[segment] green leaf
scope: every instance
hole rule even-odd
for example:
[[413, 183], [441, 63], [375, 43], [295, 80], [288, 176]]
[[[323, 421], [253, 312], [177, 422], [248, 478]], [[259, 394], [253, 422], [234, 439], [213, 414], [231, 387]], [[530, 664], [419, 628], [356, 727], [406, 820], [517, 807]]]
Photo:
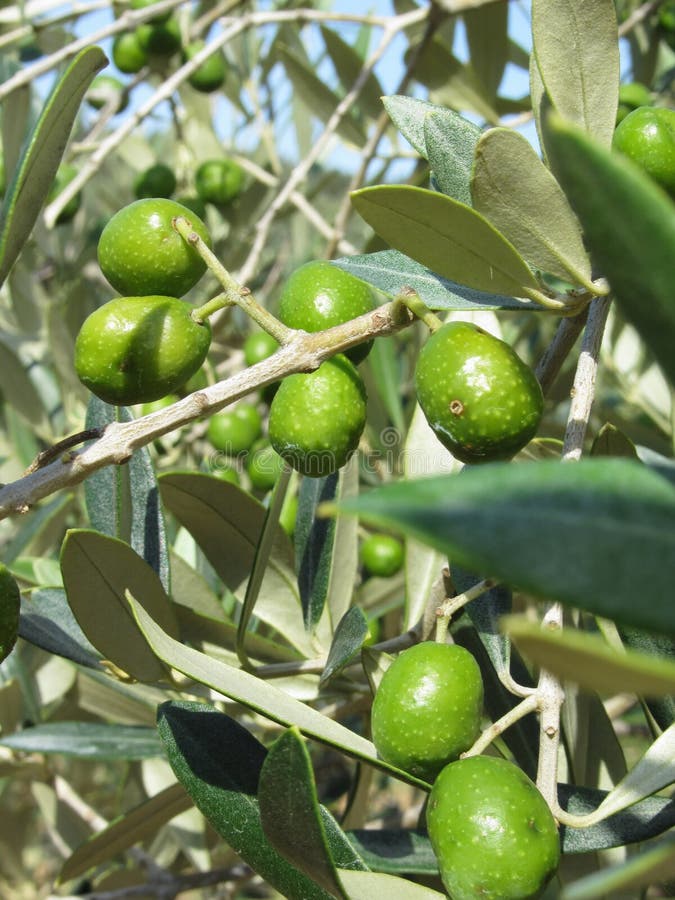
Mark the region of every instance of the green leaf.
[[335, 532], [335, 522], [315, 518], [316, 507], [322, 502], [333, 500], [338, 489], [340, 475], [336, 473], [322, 478], [302, 479], [299, 491], [295, 531], [295, 548], [299, 587], [305, 625], [308, 631], [313, 631], [322, 616], [328, 594], [332, 565], [332, 560]]
[[370, 900], [374, 897], [385, 897], [389, 900], [443, 900], [447, 896], [430, 888], [405, 879], [386, 874], [370, 872], [358, 872], [340, 869], [338, 873], [343, 886], [350, 900]]
[[471, 194], [471, 175], [475, 151], [481, 132], [480, 128], [451, 110], [434, 110], [427, 113], [424, 120], [424, 138], [428, 159], [438, 188], [446, 195], [469, 206], [473, 206]]
[[591, 254], [601, 274], [607, 277], [621, 311], [632, 322], [654, 354], [670, 381], [675, 384], [675, 305], [672, 301], [672, 260], [675, 256], [675, 205], [661, 189], [628, 159], [606, 150], [574, 126], [552, 115], [548, 123], [549, 140], [548, 149], [558, 177], [582, 225]]
[[[394, 340], [376, 340], [366, 361], [366, 372], [370, 371], [376, 390], [372, 391], [367, 387], [369, 395], [376, 394], [381, 401], [394, 428], [399, 432], [403, 432], [405, 428], [405, 418], [403, 410], [403, 402], [400, 389], [401, 377], [401, 363], [398, 346]], [[342, 266], [341, 262], [347, 263], [346, 259], [342, 261], [337, 261], [337, 265], [349, 271], [349, 265]], [[397, 251], [388, 251], [395, 254]]]
[[65, 591], [59, 588], [52, 588], [32, 592], [22, 603], [18, 634], [25, 640], [49, 652], [90, 668], [100, 669], [100, 656], [78, 624], [68, 603]]
[[438, 864], [427, 835], [424, 831], [406, 829], [370, 828], [368, 829], [357, 829], [347, 832], [350, 841], [369, 868], [377, 872], [406, 875], [433, 875], [438, 873]]
[[623, 691], [649, 697], [667, 696], [675, 693], [675, 663], [631, 651], [620, 652], [609, 646], [601, 637], [576, 631], [551, 632], [542, 630], [540, 626], [520, 616], [507, 617], [502, 620], [502, 627], [527, 658], [539, 666], [544, 667], [562, 679], [571, 681], [583, 688], [612, 694]]
[[63, 883], [78, 877], [94, 867], [114, 859], [125, 850], [144, 840], [155, 838], [160, 828], [173, 818], [193, 806], [192, 801], [180, 784], [174, 784], [125, 813], [104, 829], [79, 846], [65, 862], [59, 874], [58, 882]]
[[560, 896], [561, 900], [601, 900], [606, 897], [624, 895], [629, 891], [639, 891], [655, 884], [671, 882], [675, 876], [675, 837], [671, 836], [635, 856], [629, 857], [625, 862], [616, 864], [580, 879], [564, 888]]
[[[174, 772], [212, 826], [257, 873], [287, 898], [327, 898], [331, 896], [280, 855], [269, 842], [262, 828], [257, 792], [266, 751], [257, 739], [231, 718], [202, 704], [182, 702], [161, 704], [158, 713], [158, 729]], [[338, 856], [345, 857], [346, 846], [334, 824], [328, 836], [331, 848], [341, 845]], [[300, 838], [294, 825], [289, 836]], [[350, 847], [351, 860], [357, 859]]]
[[[307, 749], [296, 729], [288, 729], [270, 747], [262, 765], [258, 787], [258, 800], [262, 827], [267, 838], [281, 855], [333, 896], [346, 897], [337, 875], [335, 862], [330, 850], [318, 800], [313, 772]], [[344, 848], [351, 857], [345, 860], [345, 864], [358, 863], [358, 858], [345, 837]]]
[[67, 532], [61, 551], [61, 564], [64, 585], [70, 606], [82, 630], [94, 646], [111, 662], [140, 681], [157, 681], [166, 678], [166, 670], [149, 649], [132, 616], [126, 595], [129, 591], [170, 634], [177, 635], [178, 626], [171, 604], [155, 571], [124, 542], [90, 530], [74, 529]]
[[[350, 90], [360, 74], [365, 61], [355, 49], [346, 42], [336, 30], [320, 25], [321, 34], [328, 53], [338, 75], [341, 85], [345, 92]], [[357, 106], [374, 119], [382, 112], [382, 88], [375, 74], [371, 70], [359, 94]]]
[[[387, 250], [374, 253], [347, 257], [332, 261], [332, 263], [369, 283], [393, 299], [406, 287], [412, 288], [429, 309], [436, 310], [479, 310], [514, 309], [540, 311], [541, 305], [509, 296], [476, 290], [446, 279], [405, 255], [395, 250]], [[376, 347], [384, 342], [378, 341]]]
[[0, 213], [0, 285], [4, 282], [32, 229], [51, 187], [84, 94], [96, 73], [107, 64], [107, 60], [100, 47], [92, 46], [83, 50], [75, 57], [54, 87], [29, 137], [11, 183], [8, 187]]
[[356, 655], [360, 650], [368, 634], [368, 623], [365, 615], [359, 607], [351, 607], [337, 625], [324, 670], [321, 676], [321, 684], [326, 682], [345, 667]]
[[[95, 530], [126, 542], [157, 572], [165, 589], [169, 591], [169, 567], [166, 535], [156, 479], [148, 449], [144, 447], [137, 450], [125, 466], [107, 466], [93, 473], [85, 482], [85, 497], [90, 523]], [[132, 421], [131, 413], [125, 407], [112, 407], [92, 395], [87, 410], [85, 428], [102, 428], [115, 421]]]
[[[280, 59], [297, 95], [312, 113], [325, 125], [333, 115], [340, 99], [306, 64], [292, 49], [280, 45], [278, 49]], [[350, 110], [342, 118], [336, 129], [337, 133], [346, 141], [361, 148], [365, 142], [365, 134]]]
[[[2, 388], [3, 400], [12, 405], [19, 414], [35, 428], [44, 430], [47, 426], [47, 416], [44, 404], [38, 391], [28, 372], [29, 365], [28, 360], [22, 359], [19, 340], [13, 335], [4, 331], [0, 331], [0, 371], [2, 371]], [[0, 244], [0, 254], [2, 249]]]
[[287, 694], [282, 690], [245, 671], [224, 664], [178, 642], [162, 631], [143, 608], [132, 599], [131, 604], [139, 624], [150, 646], [158, 656], [180, 672], [264, 716], [287, 727], [295, 725], [304, 734], [358, 759], [362, 759], [407, 782], [423, 788], [428, 787], [425, 783], [377, 759], [374, 746], [371, 742]]
[[471, 186], [474, 207], [508, 238], [531, 266], [592, 289], [590, 261], [583, 245], [580, 225], [557, 181], [543, 163], [528, 140], [518, 132], [507, 128], [493, 128], [484, 133], [478, 142]]
[[88, 760], [140, 760], [164, 755], [155, 729], [139, 726], [78, 721], [62, 721], [36, 725], [0, 739], [0, 744], [16, 751], [31, 753], [57, 754]]
[[618, 34], [614, 0], [598, 0], [590, 4], [585, 0], [532, 0], [532, 26], [534, 55], [547, 93], [556, 109], [566, 118], [576, 123], [606, 146], [610, 146], [615, 126], [620, 70]]
[[638, 455], [635, 445], [625, 433], [607, 421], [600, 429], [594, 439], [590, 452], [592, 456], [626, 457], [626, 458], [637, 459]]
[[[233, 592], [243, 593], [253, 565], [255, 550], [264, 524], [265, 510], [262, 504], [245, 491], [232, 484], [201, 473], [171, 472], [158, 477], [162, 500], [166, 508], [190, 532], [224, 584]], [[255, 607], [255, 615], [270, 625], [307, 656], [314, 653], [311, 641], [305, 630], [294, 569], [292, 549], [287, 535], [279, 528], [276, 535], [270, 559]]]
[[539, 286], [527, 264], [512, 245], [481, 215], [471, 208], [439, 193], [420, 188], [398, 185], [364, 188], [351, 194], [352, 202], [359, 213], [388, 244], [444, 277], [477, 290], [516, 296], [532, 296]]
[[[630, 649], [675, 663], [675, 641], [663, 635], [654, 635], [638, 629], [622, 627], [618, 631], [624, 644]], [[646, 701], [648, 707], [656, 722], [662, 730], [666, 730], [675, 720], [675, 695], [658, 699], [651, 699]]]
[[383, 104], [392, 122], [411, 145], [423, 158], [427, 159], [427, 154], [424, 127], [426, 116], [433, 111], [446, 112], [445, 108], [431, 103], [427, 101], [402, 95], [391, 95], [382, 98]]
[[[550, 461], [522, 464], [492, 464], [462, 471], [460, 475], [425, 479], [382, 486], [354, 500], [346, 500], [339, 508], [378, 525], [397, 528], [449, 555], [452, 561], [471, 570], [490, 575], [538, 595], [568, 603], [620, 622], [675, 635], [675, 609], [673, 605], [671, 576], [675, 562], [675, 489], [666, 479], [627, 459], [585, 460], [570, 466]], [[634, 602], [647, 591], [650, 603]]]

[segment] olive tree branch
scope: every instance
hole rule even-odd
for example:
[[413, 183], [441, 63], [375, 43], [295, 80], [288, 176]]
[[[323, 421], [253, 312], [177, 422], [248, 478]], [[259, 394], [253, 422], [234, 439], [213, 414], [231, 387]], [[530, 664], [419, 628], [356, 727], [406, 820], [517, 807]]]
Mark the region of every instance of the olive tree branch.
[[45, 465], [0, 489], [0, 519], [18, 513], [26, 513], [38, 501], [58, 491], [82, 482], [94, 472], [106, 466], [126, 463], [135, 452], [163, 435], [219, 410], [254, 391], [294, 373], [314, 370], [325, 360], [371, 338], [393, 334], [412, 323], [412, 316], [404, 305], [395, 300], [344, 324], [316, 333], [296, 332], [291, 340], [273, 355], [225, 380], [198, 391], [163, 409], [132, 421], [112, 423], [106, 427], [101, 436], [81, 449], [64, 452], [58, 460]]

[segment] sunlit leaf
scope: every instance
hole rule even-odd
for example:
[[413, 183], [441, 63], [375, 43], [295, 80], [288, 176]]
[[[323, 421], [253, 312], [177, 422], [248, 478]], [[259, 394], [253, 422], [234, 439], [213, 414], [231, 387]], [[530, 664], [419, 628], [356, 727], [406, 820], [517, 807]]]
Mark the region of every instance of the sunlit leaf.
[[446, 195], [469, 206], [473, 205], [471, 194], [471, 175], [475, 152], [481, 130], [478, 126], [450, 110], [432, 110], [424, 117], [424, 137], [427, 156], [438, 188]]
[[64, 721], [39, 724], [10, 735], [0, 737], [0, 745], [19, 751], [30, 753], [56, 754], [90, 760], [138, 760], [162, 755], [163, 751], [155, 729], [148, 727], [80, 721]]

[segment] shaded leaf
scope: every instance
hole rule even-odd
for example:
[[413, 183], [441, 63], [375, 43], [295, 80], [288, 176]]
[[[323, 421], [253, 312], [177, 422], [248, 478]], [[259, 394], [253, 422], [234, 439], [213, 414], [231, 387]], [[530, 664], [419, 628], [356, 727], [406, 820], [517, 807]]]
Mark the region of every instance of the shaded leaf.
[[[95, 530], [126, 542], [157, 572], [165, 589], [169, 591], [169, 567], [166, 535], [156, 479], [148, 447], [142, 447], [133, 454], [127, 465], [103, 467], [92, 474], [85, 482], [85, 499], [90, 523]], [[92, 395], [89, 401], [85, 428], [102, 428], [115, 421], [131, 421], [132, 415], [125, 407], [112, 407]]]
[[82, 630], [99, 652], [118, 667], [140, 681], [155, 681], [166, 677], [166, 670], [149, 649], [132, 616], [126, 596], [128, 592], [161, 623], [164, 629], [175, 636], [178, 632], [178, 625], [171, 604], [155, 571], [125, 543], [94, 531], [74, 529], [68, 532], [62, 546], [61, 561], [63, 580], [69, 604]]
[[35, 428], [45, 428], [47, 424], [47, 414], [41, 397], [35, 385], [29, 375], [27, 361], [21, 358], [20, 346], [14, 336], [4, 331], [0, 331], [0, 371], [2, 371], [2, 394], [5, 401], [13, 406], [15, 410]]
[[[258, 789], [258, 800], [262, 825], [267, 838], [280, 854], [333, 896], [345, 897], [336, 872], [336, 865], [329, 847], [318, 801], [314, 777], [308, 752], [296, 729], [288, 729], [270, 747], [261, 767]], [[358, 861], [354, 851], [345, 839], [344, 849], [348, 854], [345, 864]]]
[[49, 652], [91, 668], [100, 668], [100, 656], [96, 649], [87, 638], [75, 618], [67, 600], [65, 591], [59, 588], [52, 588], [32, 592], [22, 603], [19, 625], [19, 635], [24, 639]]
[[296, 726], [304, 734], [336, 748], [347, 754], [366, 761], [410, 783], [426, 788], [426, 784], [376, 758], [374, 744], [305, 704], [288, 695], [274, 685], [267, 683], [247, 672], [224, 664], [178, 642], [162, 631], [141, 606], [131, 600], [134, 612], [149, 644], [157, 655], [180, 672], [266, 717], [285, 726]]
[[572, 125], [553, 115], [548, 122], [548, 149], [557, 174], [580, 221], [593, 258], [601, 273], [607, 277], [621, 311], [635, 326], [670, 380], [675, 385], [675, 305], [672, 301], [672, 260], [675, 255], [675, 205], [659, 187], [629, 160], [605, 149]]
[[451, 110], [435, 110], [428, 112], [424, 120], [424, 137], [427, 155], [437, 186], [443, 193], [464, 204], [472, 206], [471, 185], [471, 175], [477, 143], [481, 133], [480, 128]]
[[60, 721], [36, 725], [11, 735], [0, 737], [0, 744], [16, 751], [63, 755], [88, 760], [139, 760], [163, 755], [163, 750], [155, 729], [139, 726], [78, 721]]
[[[625, 460], [584, 460], [572, 466], [548, 460], [529, 464], [494, 464], [463, 470], [459, 476], [439, 477], [383, 486], [341, 505], [341, 510], [386, 527], [395, 527], [445, 553], [455, 562], [469, 569], [493, 576], [531, 592], [577, 606], [618, 621], [655, 631], [675, 634], [675, 610], [672, 604], [671, 574], [675, 563], [675, 489], [665, 480], [640, 464]], [[648, 589], [650, 603], [634, 603]]]
[[321, 676], [321, 683], [325, 683], [332, 677], [339, 672], [354, 658], [361, 648], [368, 634], [368, 623], [365, 615], [359, 607], [351, 607], [337, 625], [324, 670]]
[[634, 444], [625, 433], [610, 423], [605, 423], [600, 429], [594, 439], [590, 452], [592, 456], [600, 456], [625, 457], [634, 459], [638, 458], [637, 450]]
[[[336, 265], [369, 283], [393, 299], [406, 287], [413, 288], [428, 308], [435, 310], [486, 310], [501, 309], [542, 310], [538, 304], [504, 295], [475, 290], [444, 278], [397, 250], [388, 250], [349, 257], [331, 261]], [[375, 349], [384, 342], [378, 341]]]
[[[332, 28], [320, 26], [320, 30], [328, 53], [338, 75], [341, 85], [345, 92], [350, 91], [360, 74], [364, 63], [363, 57], [341, 37], [339, 33]], [[371, 70], [358, 96], [357, 106], [373, 118], [377, 117], [382, 109], [381, 99], [383, 92], [382, 88], [375, 74]]]
[[506, 64], [511, 54], [511, 48], [508, 33], [508, 4], [485, 4], [463, 12], [463, 17], [472, 66], [491, 101], [495, 101], [498, 89], [503, 77]]
[[160, 828], [173, 818], [194, 806], [192, 800], [181, 785], [175, 784], [123, 814], [112, 823], [75, 849], [71, 856], [65, 861], [59, 875], [58, 881], [62, 883], [72, 880], [98, 865], [111, 860], [133, 845], [147, 839], [155, 837]]
[[335, 533], [335, 521], [330, 522], [325, 519], [316, 519], [315, 512], [319, 503], [331, 500], [337, 495], [339, 481], [339, 472], [322, 478], [304, 478], [301, 482], [299, 491], [295, 530], [295, 550], [298, 581], [305, 625], [309, 632], [315, 629], [323, 613], [328, 594], [332, 567], [332, 561]]
[[[675, 663], [675, 641], [663, 635], [654, 635], [638, 629], [623, 627], [618, 629], [622, 640], [626, 646], [641, 653], [646, 654]], [[648, 707], [655, 720], [661, 729], [665, 730], [675, 722], [675, 695], [658, 699], [651, 699], [646, 701]]]
[[534, 55], [547, 93], [556, 109], [566, 118], [576, 123], [609, 147], [615, 127], [620, 75], [618, 33], [614, 0], [599, 0], [590, 4], [584, 0], [532, 0], [532, 26]]
[[558, 632], [544, 631], [539, 625], [519, 616], [505, 617], [501, 625], [509, 636], [529, 659], [539, 666], [543, 666], [564, 680], [569, 680], [588, 690], [595, 690], [612, 694], [623, 691], [649, 697], [664, 696], [675, 693], [675, 662], [669, 661], [630, 651], [620, 652], [612, 648], [599, 636], [568, 630]]
[[481, 215], [471, 208], [439, 193], [416, 187], [397, 185], [364, 188], [351, 194], [355, 209], [388, 244], [444, 277], [477, 290], [516, 296], [530, 296], [539, 289], [536, 279], [516, 249]]
[[583, 245], [580, 226], [560, 186], [541, 160], [529, 141], [519, 133], [509, 128], [493, 128], [484, 133], [477, 144], [471, 189], [474, 206], [480, 212], [509, 239], [530, 265], [564, 279], [573, 281], [592, 289], [590, 261]]
[[89, 46], [76, 56], [55, 85], [29, 137], [13, 178], [7, 189], [0, 213], [0, 285], [4, 281], [30, 233], [51, 187], [84, 94], [94, 76], [108, 61], [99, 46]]
[[443, 900], [446, 895], [433, 890], [425, 886], [386, 874], [370, 872], [358, 872], [346, 870], [338, 870], [339, 877], [347, 896], [352, 900], [370, 900], [374, 897], [385, 897], [389, 900]]

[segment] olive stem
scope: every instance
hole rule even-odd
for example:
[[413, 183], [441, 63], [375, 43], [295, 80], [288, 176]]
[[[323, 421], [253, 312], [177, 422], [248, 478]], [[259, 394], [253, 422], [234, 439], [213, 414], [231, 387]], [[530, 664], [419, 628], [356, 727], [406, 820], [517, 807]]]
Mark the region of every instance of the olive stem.
[[192, 311], [191, 317], [197, 324], [202, 324], [212, 315], [221, 310], [229, 307], [235, 305], [235, 302], [228, 297], [225, 293], [221, 293]]
[[216, 299], [220, 304], [211, 309], [211, 301], [194, 311], [193, 316], [197, 321], [228, 305], [237, 305], [265, 331], [283, 345], [289, 343], [295, 332], [282, 323], [257, 302], [248, 288], [240, 286], [197, 233], [193, 230], [190, 221], [179, 215], [172, 220], [173, 227], [188, 244], [192, 245], [223, 288], [223, 294]]
[[291, 467], [285, 464], [280, 474], [273, 490], [265, 518], [261, 535], [256, 547], [251, 574], [248, 581], [244, 600], [238, 624], [235, 647], [236, 653], [244, 669], [253, 670], [244, 646], [248, 624], [258, 598], [264, 575], [267, 570], [273, 542], [279, 526], [279, 517], [287, 491], [292, 472]]
[[451, 618], [458, 611], [470, 602], [495, 586], [497, 582], [492, 579], [484, 579], [457, 596], [447, 599], [438, 607], [436, 613], [437, 617], [435, 640], [438, 643], [445, 643], [447, 632]]
[[512, 725], [530, 713], [536, 711], [539, 706], [539, 698], [537, 694], [533, 693], [524, 698], [520, 702], [482, 732], [480, 736], [470, 749], [462, 754], [462, 758], [479, 755], [498, 737]]
[[404, 287], [397, 296], [396, 299], [407, 307], [415, 316], [426, 324], [432, 334], [440, 328], [443, 323], [441, 319], [425, 305], [416, 291], [409, 287]]

